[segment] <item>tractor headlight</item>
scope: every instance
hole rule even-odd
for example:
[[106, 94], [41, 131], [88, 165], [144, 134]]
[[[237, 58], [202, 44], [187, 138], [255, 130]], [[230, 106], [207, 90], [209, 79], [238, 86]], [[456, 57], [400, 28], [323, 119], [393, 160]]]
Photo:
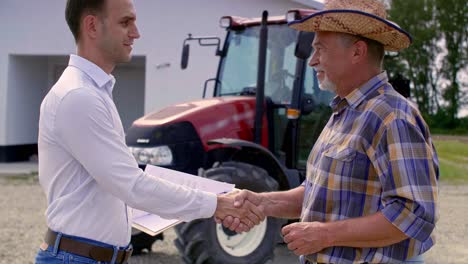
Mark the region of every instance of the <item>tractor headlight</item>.
[[164, 165], [171, 165], [173, 161], [173, 157], [171, 149], [167, 146], [159, 146], [157, 147], [147, 148], [133, 147], [129, 147], [129, 148], [136, 160], [138, 164], [149, 164], [161, 166]]

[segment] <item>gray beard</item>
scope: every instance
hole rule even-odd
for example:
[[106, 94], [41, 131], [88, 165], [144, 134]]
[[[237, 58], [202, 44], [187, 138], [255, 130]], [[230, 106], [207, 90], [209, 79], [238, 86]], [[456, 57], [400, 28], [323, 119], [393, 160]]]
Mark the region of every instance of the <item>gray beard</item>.
[[319, 83], [319, 87], [321, 90], [328, 91], [335, 93], [336, 93], [336, 84], [332, 82], [327, 79], [326, 79], [321, 83]]

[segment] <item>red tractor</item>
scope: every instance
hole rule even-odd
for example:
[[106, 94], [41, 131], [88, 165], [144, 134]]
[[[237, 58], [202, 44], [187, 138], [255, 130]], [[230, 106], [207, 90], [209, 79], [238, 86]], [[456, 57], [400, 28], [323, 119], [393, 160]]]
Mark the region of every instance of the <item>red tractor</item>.
[[[182, 69], [187, 66], [190, 41], [198, 41], [201, 46], [217, 46], [216, 55], [221, 57], [216, 77], [205, 82], [204, 98], [208, 81], [214, 81], [213, 97], [174, 105], [146, 115], [133, 123], [127, 134], [127, 143], [141, 167], [151, 164], [226, 182], [235, 183], [237, 188], [261, 192], [290, 189], [299, 186], [305, 178], [306, 161], [311, 148], [331, 114], [328, 104], [333, 95], [319, 89], [315, 73], [307, 64], [314, 33], [300, 32], [287, 27], [287, 19], [298, 19], [310, 14], [316, 10], [291, 10], [287, 16], [268, 17], [266, 10], [261, 18], [252, 19], [229, 16], [221, 17], [221, 25], [228, 31], [222, 49], [220, 39], [215, 37], [189, 37], [183, 42]], [[177, 238], [175, 243], [186, 263], [264, 263], [273, 257], [274, 246], [281, 240], [280, 231], [286, 220], [269, 218], [247, 233], [237, 234], [217, 224], [211, 219], [203, 219], [181, 224], [176, 227]], [[136, 251], [150, 247], [155, 238], [140, 233], [131, 237]]]

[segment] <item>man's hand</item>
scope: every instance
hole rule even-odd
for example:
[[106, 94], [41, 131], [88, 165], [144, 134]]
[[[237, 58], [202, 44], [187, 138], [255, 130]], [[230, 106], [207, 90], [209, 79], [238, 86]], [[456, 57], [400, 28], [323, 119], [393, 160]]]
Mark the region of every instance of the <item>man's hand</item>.
[[247, 190], [242, 190], [234, 193], [235, 195], [235, 201], [234, 206], [238, 208], [242, 206], [246, 200], [257, 206], [262, 210], [264, 210], [264, 197], [257, 193]]
[[[263, 211], [254, 204], [249, 201], [245, 201], [240, 205], [235, 201], [236, 193], [241, 193], [237, 191], [222, 195], [218, 195], [218, 201], [215, 216], [216, 221], [219, 223], [227, 218], [228, 218], [230, 222], [236, 223], [237, 226], [234, 230], [238, 232], [243, 232], [248, 231], [254, 226], [258, 224], [266, 218]], [[238, 205], [235, 207], [234, 205]]]
[[[257, 207], [257, 210], [263, 214], [262, 222], [266, 216], [265, 211], [265, 207], [266, 199], [259, 194], [246, 190], [237, 190], [229, 193], [235, 195], [235, 200], [234, 205], [236, 208], [240, 208], [246, 204], [251, 204]], [[247, 232], [254, 226], [247, 226], [239, 219], [228, 215], [225, 219], [214, 218], [218, 224], [221, 224], [232, 231], [238, 232], [239, 233], [243, 232]]]
[[282, 232], [285, 241], [288, 245], [288, 249], [289, 249], [299, 256], [312, 254], [320, 251], [323, 249], [331, 246], [324, 223], [316, 222], [297, 222], [283, 227]]

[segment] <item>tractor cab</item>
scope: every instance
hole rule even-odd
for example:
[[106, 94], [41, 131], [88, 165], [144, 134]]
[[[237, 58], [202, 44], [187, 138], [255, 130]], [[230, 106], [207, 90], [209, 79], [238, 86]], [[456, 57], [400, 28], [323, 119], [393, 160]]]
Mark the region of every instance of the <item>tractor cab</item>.
[[[264, 38], [265, 47], [261, 48], [262, 28], [261, 18], [247, 18], [231, 16], [225, 16], [221, 18], [220, 23], [227, 31], [223, 49], [218, 49], [217, 55], [221, 57], [216, 78], [207, 81], [214, 81], [213, 97], [243, 96], [257, 97], [258, 92], [263, 93], [264, 103], [261, 113], [255, 112], [256, 116], [263, 114], [267, 119], [265, 131], [258, 133], [265, 137], [261, 140], [255, 139], [245, 139], [252, 141], [256, 141], [271, 151], [287, 168], [303, 170], [309, 153], [323, 126], [331, 113], [328, 105], [334, 95], [329, 92], [320, 90], [313, 69], [307, 66], [307, 59], [311, 53], [311, 43], [313, 39], [313, 33], [299, 32], [286, 26], [288, 19], [293, 20], [312, 14], [316, 10], [290, 10], [286, 16], [278, 16], [270, 17], [266, 20], [267, 34]], [[214, 39], [211, 37], [194, 37], [190, 35], [184, 42], [185, 47], [190, 40], [198, 40], [204, 46], [208, 46], [202, 41]], [[182, 58], [183, 65], [187, 67], [188, 48], [185, 48]], [[264, 62], [260, 60], [263, 48]], [[206, 85], [203, 94], [205, 98]], [[259, 77], [264, 80], [259, 82]], [[300, 134], [304, 136], [299, 139]], [[297, 137], [292, 138], [293, 134]]]

